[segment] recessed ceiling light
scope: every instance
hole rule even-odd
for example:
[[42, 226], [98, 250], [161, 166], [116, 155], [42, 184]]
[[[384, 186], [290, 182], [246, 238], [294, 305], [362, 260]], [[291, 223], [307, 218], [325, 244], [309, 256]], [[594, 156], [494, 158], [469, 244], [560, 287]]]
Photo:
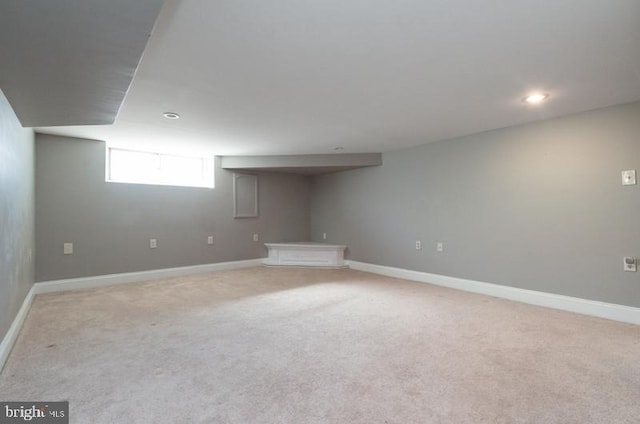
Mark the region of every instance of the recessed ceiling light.
[[522, 101], [529, 104], [538, 104], [544, 101], [549, 97], [549, 93], [534, 93], [523, 98]]
[[180, 118], [180, 115], [176, 113], [172, 112], [166, 112], [162, 114], [165, 118], [175, 120]]

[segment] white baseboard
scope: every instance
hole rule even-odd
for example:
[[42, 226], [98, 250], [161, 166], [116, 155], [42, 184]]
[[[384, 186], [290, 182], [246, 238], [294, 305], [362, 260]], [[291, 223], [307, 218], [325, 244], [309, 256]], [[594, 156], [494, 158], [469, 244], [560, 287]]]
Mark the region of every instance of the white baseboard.
[[153, 270], [125, 273], [67, 279], [34, 283], [34, 294], [40, 294], [64, 291], [99, 287], [157, 279], [168, 278], [212, 272], [258, 266], [261, 264], [262, 258], [254, 259], [198, 265], [182, 267]]
[[[526, 303], [546, 307], [628, 323], [640, 325], [640, 308], [608, 303], [561, 295], [524, 289], [422, 272], [353, 261], [347, 261], [351, 269], [374, 273], [387, 276], [432, 284]], [[259, 266], [262, 262], [262, 258], [156, 270], [69, 279], [35, 283], [26, 296], [11, 326], [0, 344], [0, 372], [4, 366], [29, 311], [36, 294], [91, 288], [156, 279]]]
[[35, 283], [26, 296], [20, 309], [7, 333], [0, 343], [0, 370], [1, 372], [17, 338], [32, 304], [35, 295], [40, 294], [98, 287], [157, 279], [174, 277], [257, 266], [261, 264], [262, 258], [255, 259], [227, 262], [145, 271], [97, 276], [68, 279]]
[[0, 343], [0, 372], [1, 372], [17, 339], [35, 296], [35, 291], [33, 285], [27, 294], [18, 312], [5, 336]]
[[387, 276], [432, 284], [526, 303], [546, 307], [628, 323], [640, 325], [640, 308], [573, 297], [500, 285], [422, 272], [353, 261], [348, 261], [351, 269], [374, 273]]

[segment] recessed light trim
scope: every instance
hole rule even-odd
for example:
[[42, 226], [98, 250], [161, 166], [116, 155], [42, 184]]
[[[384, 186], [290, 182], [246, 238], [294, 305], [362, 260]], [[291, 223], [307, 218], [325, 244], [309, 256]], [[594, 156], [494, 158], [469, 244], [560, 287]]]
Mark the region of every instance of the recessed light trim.
[[546, 93], [534, 93], [524, 97], [522, 100], [524, 103], [531, 104], [539, 104], [548, 99], [550, 94]]
[[165, 118], [175, 120], [180, 118], [180, 115], [176, 113], [172, 112], [166, 112], [162, 114]]

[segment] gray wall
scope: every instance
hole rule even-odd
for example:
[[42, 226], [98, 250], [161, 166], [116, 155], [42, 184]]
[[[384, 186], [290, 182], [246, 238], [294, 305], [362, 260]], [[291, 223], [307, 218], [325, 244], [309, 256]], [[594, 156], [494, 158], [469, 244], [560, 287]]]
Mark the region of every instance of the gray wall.
[[[109, 183], [105, 182], [105, 147], [103, 142], [37, 134], [36, 141], [36, 281], [41, 281], [240, 260], [263, 257], [266, 253], [262, 242], [309, 240], [309, 177], [275, 174], [261, 174], [259, 180], [259, 218], [233, 219], [233, 173], [216, 167], [216, 188], [212, 189]], [[74, 255], [63, 255], [63, 242], [74, 242]], [[149, 238], [157, 238], [158, 249], [149, 249]], [[215, 244], [211, 247], [205, 243], [208, 235], [214, 235]], [[259, 244], [252, 241], [253, 232], [261, 235]]]
[[[620, 172], [626, 169], [640, 169], [640, 103], [633, 103], [536, 123], [487, 132], [384, 154], [382, 166], [313, 178], [311, 188], [311, 237], [319, 241], [323, 232], [327, 233], [328, 241], [348, 244], [348, 257], [354, 260], [640, 307], [640, 273], [624, 273], [622, 256], [640, 256], [640, 185], [622, 187]], [[435, 252], [437, 241], [444, 241], [444, 253]], [[422, 240], [423, 251], [415, 251], [415, 240]]]
[[5, 336], [34, 280], [33, 271], [34, 225], [34, 192], [33, 161], [34, 135], [32, 130], [22, 128], [2, 92], [0, 90], [0, 340]]

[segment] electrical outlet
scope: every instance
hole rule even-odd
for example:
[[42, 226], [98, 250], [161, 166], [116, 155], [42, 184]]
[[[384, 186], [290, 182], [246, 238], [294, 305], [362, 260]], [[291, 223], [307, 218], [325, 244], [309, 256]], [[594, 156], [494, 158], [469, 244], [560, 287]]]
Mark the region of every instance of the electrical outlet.
[[444, 248], [443, 246], [443, 242], [438, 242], [436, 246], [437, 253], [438, 252], [443, 252]]
[[73, 253], [73, 243], [68, 243], [68, 242], [63, 244], [63, 254], [68, 255], [74, 254]]
[[155, 239], [150, 239], [150, 241], [149, 245], [151, 249], [153, 249], [157, 248], [157, 240]]
[[415, 244], [415, 249], [418, 250], [422, 250], [422, 245], [421, 241], [416, 241]]
[[624, 271], [629, 272], [636, 272], [637, 270], [637, 261], [635, 257], [625, 257], [624, 260]]
[[207, 239], [207, 243], [208, 245], [212, 245], [214, 244], [214, 240], [213, 236], [208, 236]]
[[622, 185], [635, 185], [636, 183], [636, 171], [634, 170], [626, 170], [621, 172], [622, 181]]
[[259, 234], [255, 233], [254, 235], [253, 233], [253, 240], [254, 242], [258, 242], [259, 240]]
[[322, 235], [322, 239], [325, 240], [327, 239], [327, 233], [323, 233]]

